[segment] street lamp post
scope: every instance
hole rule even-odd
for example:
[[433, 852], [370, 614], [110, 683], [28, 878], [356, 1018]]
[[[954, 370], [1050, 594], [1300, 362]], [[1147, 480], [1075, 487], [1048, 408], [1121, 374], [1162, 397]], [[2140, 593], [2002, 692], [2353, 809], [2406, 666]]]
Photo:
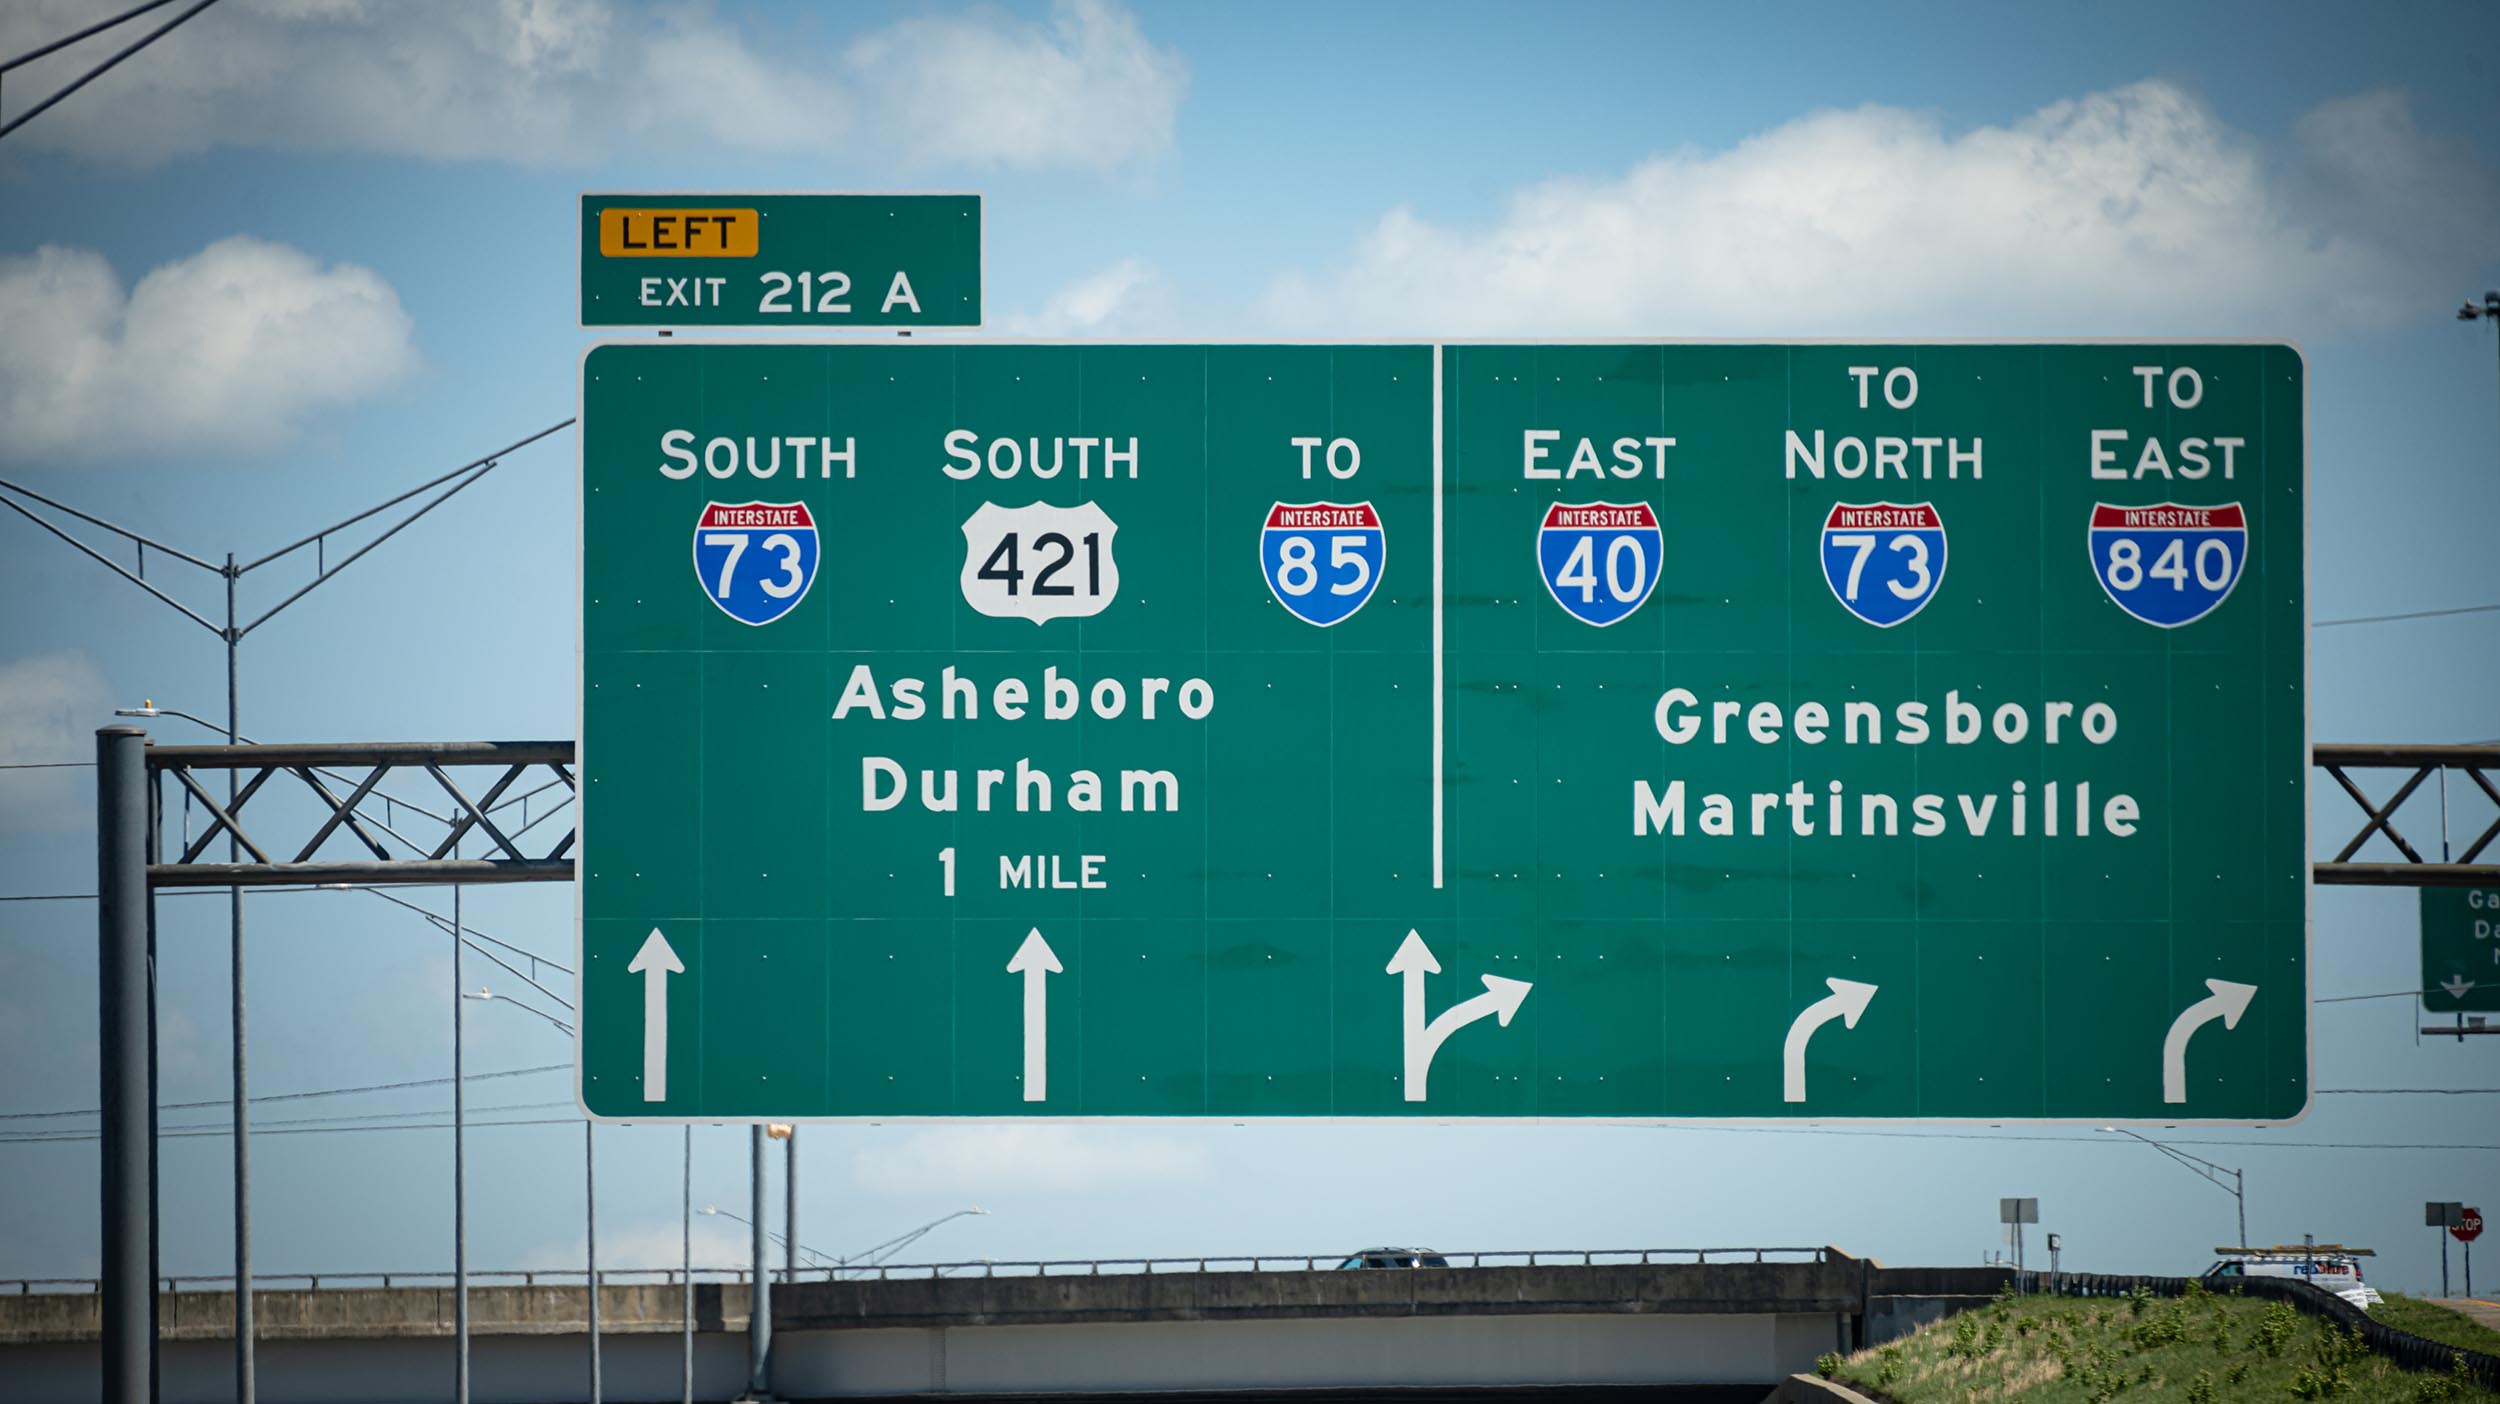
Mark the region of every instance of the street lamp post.
[[[599, 1281], [596, 1252], [595, 1123], [585, 1119], [585, 1187], [589, 1404], [602, 1404]], [[498, 996], [482, 986], [479, 991], [462, 995], [465, 999], [487, 1002], [499, 1001], [538, 1017], [568, 1037], [575, 1033], [570, 1024], [525, 1002], [508, 996]], [[458, 1098], [454, 1101], [456, 1130], [461, 1118]], [[461, 928], [454, 922], [455, 934]]]
[[2121, 1134], [2143, 1142], [2201, 1177], [2233, 1194], [2237, 1206], [2238, 1246], [2247, 1247], [2244, 1189], [2244, 1170], [2224, 1167], [2123, 1127], [2105, 1126], [2098, 1128], [2101, 1132]]
[[[2456, 314], [2457, 320], [2465, 322], [2488, 320], [2500, 327], [2500, 290], [2487, 290], [2479, 304], [2469, 299], [2462, 304]], [[2500, 338], [2496, 338], [2495, 346], [2500, 348]]]
[[[239, 646], [242, 639], [404, 529], [498, 467], [504, 457], [572, 425], [569, 418], [241, 565], [230, 551], [221, 565], [0, 478], [0, 506], [17, 513], [218, 637], [224, 646], [228, 709], [223, 730], [230, 744], [239, 744]], [[255, 1404], [255, 1295], [252, 1287], [245, 931], [242, 888], [229, 888], [230, 1026], [235, 1282], [235, 1398], [238, 1404]], [[237, 593], [241, 577], [309, 547], [316, 553], [315, 577], [247, 623], [239, 619]], [[146, 579], [147, 555], [153, 548], [161, 560], [173, 560], [216, 575], [222, 580], [225, 612], [222, 627]], [[430, 492], [435, 494], [333, 565], [326, 559], [330, 537]], [[35, 509], [30, 502], [110, 534], [134, 547], [137, 570], [126, 568]], [[241, 861], [240, 837], [228, 830], [228, 861]], [[237, 801], [239, 773], [228, 771], [229, 813]], [[151, 1125], [147, 1155], [153, 1163], [156, 1141]]]

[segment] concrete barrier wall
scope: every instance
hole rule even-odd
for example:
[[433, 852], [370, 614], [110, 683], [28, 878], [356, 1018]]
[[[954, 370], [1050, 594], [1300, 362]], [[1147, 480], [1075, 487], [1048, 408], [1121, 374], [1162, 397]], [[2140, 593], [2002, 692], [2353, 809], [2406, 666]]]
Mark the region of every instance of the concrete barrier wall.
[[[775, 1332], [775, 1389], [796, 1398], [949, 1394], [1099, 1394], [1173, 1390], [1548, 1385], [1772, 1384], [1839, 1346], [1843, 1317], [1666, 1314], [1560, 1317], [1549, 1313], [1527, 1316], [1233, 1320]], [[270, 1340], [258, 1352], [260, 1397], [267, 1404], [437, 1404], [453, 1397], [450, 1341], [399, 1337], [349, 1340]], [[475, 1404], [537, 1404], [587, 1398], [586, 1337], [533, 1334], [477, 1338], [471, 1346]], [[84, 1404], [99, 1400], [94, 1344], [11, 1348], [0, 1372], [0, 1400]], [[676, 1336], [646, 1333], [603, 1340], [605, 1398], [624, 1404], [678, 1400], [682, 1363]], [[161, 1354], [163, 1404], [221, 1404], [232, 1397], [232, 1356], [222, 1342], [167, 1342]], [[745, 1339], [739, 1332], [697, 1336], [697, 1399], [731, 1399], [745, 1386]]]

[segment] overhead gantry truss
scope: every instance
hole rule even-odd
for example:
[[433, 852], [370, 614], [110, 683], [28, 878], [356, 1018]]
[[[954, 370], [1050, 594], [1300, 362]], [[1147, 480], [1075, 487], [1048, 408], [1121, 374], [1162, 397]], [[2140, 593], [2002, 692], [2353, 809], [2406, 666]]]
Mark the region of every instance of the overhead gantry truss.
[[[2419, 887], [2500, 885], [2500, 854], [2494, 851], [2500, 835], [2500, 745], [2378, 745], [2322, 744], [2312, 746], [2312, 764], [2327, 774], [2362, 812], [2361, 826], [2330, 858], [2312, 864], [2316, 884]], [[2399, 810], [2425, 793], [2435, 797], [2429, 814], [2419, 802], [2406, 819], [2418, 836], [2434, 825], [2438, 836], [2430, 857], [2394, 823]], [[2453, 792], [2463, 792], [2469, 806], [2467, 828], [2482, 823], [2472, 839], [2458, 846], [2451, 831]], [[2395, 773], [2405, 773], [2383, 804], [2373, 799], [2350, 771], [2386, 772], [2388, 777], [2372, 782], [2382, 789]], [[2375, 838], [2383, 836], [2404, 861], [2354, 861]], [[2338, 830], [2326, 817], [2331, 800], [2322, 798], [2314, 819], [2320, 840]]]
[[[150, 888], [450, 884], [570, 881], [574, 878], [575, 746], [571, 741], [152, 746], [146, 751], [154, 845], [147, 871]], [[243, 780], [230, 805], [219, 797], [225, 786], [202, 783], [204, 772], [237, 771]], [[402, 791], [440, 793], [441, 814], [382, 789], [387, 780]], [[250, 861], [199, 861], [229, 837]], [[560, 837], [524, 844], [532, 829], [560, 827]], [[290, 791], [294, 802], [275, 815], [276, 794]], [[420, 816], [427, 830], [417, 838], [404, 833]], [[177, 812], [183, 815], [178, 832], [167, 832], [166, 823]], [[550, 794], [532, 816], [528, 798]], [[206, 819], [196, 831], [189, 819], [194, 809]], [[486, 856], [461, 856], [482, 847]]]

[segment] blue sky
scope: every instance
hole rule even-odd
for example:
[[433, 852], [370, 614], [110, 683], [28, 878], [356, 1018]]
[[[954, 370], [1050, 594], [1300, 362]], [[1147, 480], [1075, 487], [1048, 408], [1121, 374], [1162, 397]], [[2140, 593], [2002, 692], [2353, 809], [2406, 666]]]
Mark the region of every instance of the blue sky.
[[[973, 189], [986, 194], [992, 324], [1049, 336], [2259, 336], [2299, 340], [2312, 367], [2312, 616], [2327, 619], [2499, 601], [2500, 437], [2491, 327], [2453, 322], [2454, 303], [2500, 280], [2500, 91], [2465, 62], [2498, 37], [2488, 6], [1597, 6], [640, 5], [474, 0], [423, 6], [230, 0], [0, 144], [0, 474], [203, 554], [257, 553], [574, 412], [573, 203], [582, 189]], [[1318, 1251], [1378, 1240], [1493, 1247], [1834, 1242], [1897, 1262], [1966, 1262], [1995, 1247], [1994, 1199], [2032, 1193], [2083, 1268], [2188, 1271], [2229, 1234], [2230, 1200], [2139, 1146], [2061, 1131], [1956, 1139], [1620, 1127], [831, 1127], [808, 1131], [806, 1239], [842, 1252], [975, 1202], [927, 1251], [1001, 1258]], [[529, 451], [246, 641], [242, 725], [262, 739], [567, 736], [573, 724], [573, 457], [568, 437]], [[438, 1076], [448, 1064], [446, 943], [416, 917], [356, 893], [253, 899], [254, 1088], [281, 1092]], [[2191, 1134], [2202, 1153], [2249, 1170], [2251, 1233], [2370, 1243], [2398, 1285], [2436, 1283], [2420, 1200], [2500, 1198], [2492, 1097], [2330, 1095], [2296, 1128]], [[80, 760], [110, 708], [148, 697], [214, 717], [224, 682], [216, 640], [12, 516], [0, 523], [0, 761]], [[262, 1269], [429, 1269], [449, 1262], [448, 1135], [402, 1130], [256, 1138]], [[2500, 738], [2500, 615], [2318, 630], [2311, 711], [2319, 739], [2452, 741]], [[0, 1114], [93, 1105], [93, 907], [0, 904]], [[471, 1146], [473, 1262], [548, 1267], [579, 1259], [578, 1125], [481, 1130]], [[95, 1144], [0, 1144], [0, 1276], [85, 1273], [94, 1267]], [[220, 1097], [226, 1042], [223, 903], [169, 898], [161, 912], [167, 1100]], [[2322, 1005], [2315, 1018], [2320, 1088], [2500, 1087], [2499, 1049], [2416, 1040], [2404, 1000]], [[87, 891], [92, 857], [85, 780], [76, 772], [0, 772], [0, 895]], [[2404, 990], [2415, 980], [2411, 892], [2320, 892], [2313, 983], [2321, 996]], [[676, 1132], [602, 1129], [602, 1256], [656, 1264], [675, 1254]], [[227, 1264], [225, 1141], [201, 1136], [165, 1149], [166, 1270], [211, 1273]], [[561, 959], [571, 946], [569, 891], [472, 893], [473, 924]], [[471, 1007], [473, 1069], [566, 1063], [569, 1040], [495, 1006]], [[0, 54], [19, 53], [105, 7], [43, 0], [0, 13]], [[743, 1131], [697, 1133], [697, 1203], [744, 1194]], [[68, 78], [95, 43], [8, 77], [4, 115]], [[481, 1083], [479, 1107], [565, 1101], [559, 1073]], [[245, 585], [250, 614], [301, 579], [276, 566]], [[704, 1256], [734, 1262], [744, 1237], [710, 1220]], [[355, 1102], [358, 1111], [435, 1106], [435, 1089]]]

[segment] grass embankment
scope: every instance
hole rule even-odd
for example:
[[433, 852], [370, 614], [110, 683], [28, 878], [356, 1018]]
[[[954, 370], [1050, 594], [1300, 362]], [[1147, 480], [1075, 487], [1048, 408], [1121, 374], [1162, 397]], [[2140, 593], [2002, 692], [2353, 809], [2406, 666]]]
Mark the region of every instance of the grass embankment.
[[2489, 1354], [2500, 1355], [2500, 1332], [2484, 1326], [2458, 1312], [2435, 1303], [2390, 1293], [2371, 1313], [2374, 1318], [2396, 1329], [2446, 1344], [2464, 1347]]
[[2369, 1352], [2356, 1335], [2281, 1303], [2193, 1290], [2190, 1296], [2108, 1298], [2011, 1297], [1927, 1327], [1897, 1342], [1848, 1357], [1827, 1356], [1821, 1366], [1832, 1378], [1904, 1404], [2106, 1404], [2114, 1400], [2166, 1400], [2189, 1404], [2328, 1398], [2358, 1404], [2484, 1404], [2500, 1397], [2457, 1372], [2411, 1372]]

